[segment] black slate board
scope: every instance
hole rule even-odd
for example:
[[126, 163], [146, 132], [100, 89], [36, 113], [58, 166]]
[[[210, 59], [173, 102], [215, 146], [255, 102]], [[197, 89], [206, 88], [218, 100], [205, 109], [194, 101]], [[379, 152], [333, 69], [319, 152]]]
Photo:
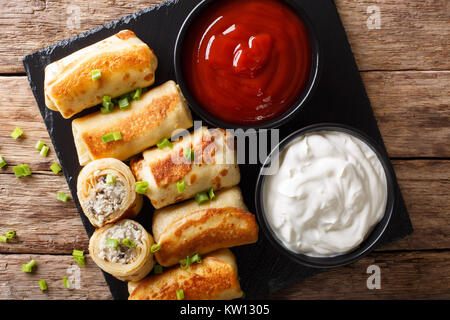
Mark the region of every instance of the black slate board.
[[[92, 44], [125, 29], [132, 30], [155, 51], [160, 61], [156, 76], [156, 85], [175, 78], [173, 66], [173, 50], [178, 31], [189, 12], [201, 0], [171, 0], [143, 10], [110, 23], [24, 57], [23, 61], [31, 87], [53, 143], [55, 151], [62, 166], [74, 200], [89, 237], [94, 230], [82, 212], [76, 194], [76, 181], [80, 169], [73, 140], [71, 128], [71, 120], [65, 120], [59, 114], [46, 108], [44, 101], [44, 69], [46, 65], [88, 45]], [[300, 5], [304, 8], [314, 25], [322, 48], [323, 67], [320, 81], [313, 97], [297, 117], [282, 127], [280, 134], [281, 139], [296, 130], [311, 124], [326, 122], [335, 122], [352, 126], [368, 134], [384, 148], [382, 139], [352, 53], [333, 0], [298, 0]], [[297, 265], [278, 253], [268, 242], [261, 233], [258, 244], [244, 246], [232, 249], [237, 258], [242, 287], [248, 299], [260, 298], [312, 276], [324, 270], [310, 268]], [[379, 244], [382, 245], [409, 235], [413, 230], [397, 181], [395, 181], [396, 193], [396, 203], [391, 221]], [[242, 181], [240, 185], [248, 208], [254, 212], [254, 191], [259, 165], [241, 165]], [[128, 295], [125, 283], [104, 274], [114, 299], [126, 299]], [[137, 220], [150, 230], [153, 209], [148, 200], [145, 200], [144, 207]], [[93, 110], [77, 115], [81, 116]]]

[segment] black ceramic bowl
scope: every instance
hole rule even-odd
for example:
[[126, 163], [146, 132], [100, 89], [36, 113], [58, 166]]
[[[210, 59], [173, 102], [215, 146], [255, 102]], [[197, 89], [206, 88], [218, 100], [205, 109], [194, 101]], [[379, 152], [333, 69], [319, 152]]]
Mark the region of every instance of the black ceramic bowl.
[[211, 5], [218, 1], [227, 1], [225, 0], [203, 0], [193, 9], [185, 20], [178, 34], [175, 45], [174, 54], [174, 61], [176, 80], [191, 109], [206, 122], [216, 127], [227, 128], [275, 128], [289, 121], [296, 113], [300, 111], [314, 91], [320, 74], [321, 67], [320, 51], [319, 42], [312, 23], [301, 5], [301, 1], [295, 0], [286, 0], [282, 1], [297, 14], [304, 25], [307, 31], [311, 46], [311, 56], [312, 54], [310, 75], [304, 90], [300, 96], [292, 106], [282, 114], [265, 122], [247, 125], [243, 124], [238, 124], [221, 120], [210, 113], [200, 105], [192, 94], [186, 81], [183, 74], [182, 60], [184, 44], [184, 40], [193, 22]]
[[[279, 153], [276, 147], [266, 160], [262, 168], [257, 181], [255, 196], [255, 200], [258, 220], [261, 228], [266, 236], [275, 248], [288, 257], [300, 264], [311, 267], [322, 268], [330, 268], [349, 264], [361, 258], [373, 249], [383, 234], [387, 227], [391, 218], [394, 206], [395, 196], [395, 191], [393, 181], [394, 172], [387, 155], [371, 138], [359, 131], [351, 127], [339, 124], [330, 124], [319, 124], [306, 127], [295, 132], [290, 135], [281, 142], [278, 147]], [[372, 230], [363, 242], [355, 249], [351, 252], [339, 255], [327, 257], [313, 257], [293, 251], [284, 245], [282, 241], [277, 236], [266, 219], [264, 207], [264, 189], [266, 176], [262, 174], [263, 169], [270, 167], [271, 159], [273, 159], [287, 147], [297, 138], [306, 134], [321, 131], [337, 131], [346, 133], [358, 138], [364, 142], [374, 151], [381, 163], [386, 174], [387, 186], [387, 201], [386, 210], [383, 218]]]

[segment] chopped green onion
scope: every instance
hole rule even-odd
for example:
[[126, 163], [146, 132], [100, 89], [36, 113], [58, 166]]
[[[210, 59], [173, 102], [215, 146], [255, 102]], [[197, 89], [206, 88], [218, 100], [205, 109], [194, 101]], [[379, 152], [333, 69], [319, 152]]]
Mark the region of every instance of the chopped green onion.
[[183, 300], [184, 298], [184, 291], [181, 289], [177, 290], [176, 291], [177, 299], [179, 300]]
[[100, 110], [102, 114], [106, 114], [112, 112], [114, 109], [114, 104], [111, 102], [104, 102], [106, 101], [102, 102], [102, 106]]
[[4, 235], [0, 235], [0, 242], [7, 243], [8, 238]]
[[148, 187], [148, 182], [146, 181], [139, 181], [141, 182], [136, 182], [135, 187], [135, 189], [138, 194], [146, 194]]
[[14, 239], [16, 236], [16, 232], [13, 230], [11, 230], [6, 233], [6, 238], [9, 239]]
[[46, 281], [47, 280], [39, 280], [39, 286], [42, 291], [46, 291], [48, 288]]
[[142, 92], [142, 88], [138, 88], [132, 95], [132, 99], [135, 100], [139, 100], [141, 96]]
[[215, 198], [214, 188], [212, 187], [211, 187], [208, 192], [208, 195], [210, 200], [214, 200]]
[[197, 253], [195, 253], [195, 254], [191, 256], [187, 256], [186, 258], [179, 261], [181, 269], [188, 269], [192, 263], [193, 264], [195, 262], [199, 264], [202, 263], [202, 259], [200, 255]]
[[172, 150], [173, 146], [172, 143], [166, 138], [165, 138], [161, 140], [160, 141], [157, 145], [157, 147], [161, 150], [166, 148], [167, 147], [171, 148]]
[[82, 267], [86, 266], [85, 265], [85, 259], [84, 255], [83, 257], [74, 256], [73, 258], [75, 262], [76, 262]]
[[124, 98], [119, 100], [119, 108], [122, 110], [127, 108], [131, 105], [130, 104], [128, 97], [126, 97]]
[[69, 198], [70, 197], [66, 194], [61, 192], [58, 192], [57, 195], [57, 200], [59, 200], [63, 202], [67, 202]]
[[72, 286], [69, 280], [68, 281], [68, 277], [67, 279], [66, 277], [62, 279], [63, 282], [65, 287], [68, 289], [71, 289], [72, 287]]
[[105, 143], [109, 143], [109, 142], [122, 140], [123, 137], [122, 136], [120, 132], [111, 132], [113, 133], [109, 133], [102, 136], [102, 141]]
[[17, 127], [12, 131], [11, 136], [13, 139], [17, 139], [22, 136], [23, 132], [21, 128], [19, 127]]
[[33, 268], [36, 264], [36, 261], [34, 260], [32, 260], [26, 264], [22, 264], [22, 272], [31, 273]]
[[84, 251], [80, 250], [78, 250], [74, 249], [72, 255], [75, 256], [80, 257], [84, 257]]
[[135, 242], [132, 241], [132, 240], [125, 238], [127, 239], [125, 239], [121, 242], [126, 246], [130, 248], [134, 248], [136, 246]]
[[26, 176], [27, 176], [31, 175], [31, 171], [28, 165], [24, 164], [21, 165], [13, 167], [13, 171], [16, 177], [19, 178]]
[[2, 168], [7, 165], [7, 164], [3, 157], [1, 155], [0, 158], [0, 168]]
[[162, 245], [160, 244], [155, 244], [151, 246], [151, 253], [154, 253], [158, 251], [162, 248]]
[[106, 242], [106, 246], [112, 248], [117, 248], [119, 245], [119, 241], [116, 239], [107, 239]]
[[106, 95], [102, 97], [102, 102], [112, 102], [112, 97], [107, 95]]
[[81, 267], [85, 266], [85, 260], [84, 251], [80, 250], [78, 250], [74, 249], [72, 254], [73, 256], [74, 261], [76, 261]]
[[39, 142], [38, 140], [35, 146], [36, 149], [40, 151], [45, 146], [45, 142], [39, 140]]
[[209, 198], [206, 192], [200, 192], [196, 194], [195, 197], [196, 202], [200, 205], [210, 200], [209, 199]]
[[202, 263], [202, 259], [200, 254], [196, 253], [191, 257], [191, 263], [194, 263], [195, 262], [199, 264]]
[[54, 174], [57, 174], [62, 170], [60, 166], [58, 165], [60, 164], [54, 163], [50, 166], [50, 168]]
[[115, 183], [115, 178], [112, 174], [108, 174], [106, 177], [106, 183], [110, 185], [114, 185]]
[[157, 274], [162, 274], [163, 272], [163, 267], [161, 265], [157, 264], [154, 267], [154, 273]]
[[49, 149], [49, 147], [45, 145], [44, 145], [41, 150], [40, 155], [44, 157], [46, 157], [48, 153]]
[[96, 70], [92, 70], [91, 72], [92, 80], [97, 80], [101, 78], [101, 70], [97, 69]]
[[184, 155], [187, 160], [191, 162], [194, 161], [195, 157], [195, 153], [194, 150], [193, 150], [189, 147], [187, 147], [184, 152]]
[[177, 182], [177, 187], [178, 193], [182, 193], [184, 192], [186, 187], [185, 182], [184, 180], [181, 180]]

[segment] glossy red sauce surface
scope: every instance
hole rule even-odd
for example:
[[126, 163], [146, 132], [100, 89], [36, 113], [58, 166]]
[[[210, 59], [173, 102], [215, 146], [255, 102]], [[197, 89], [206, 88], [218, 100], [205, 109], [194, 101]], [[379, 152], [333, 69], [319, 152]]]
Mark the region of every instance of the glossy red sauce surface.
[[283, 113], [292, 106], [304, 90], [309, 77], [311, 66], [311, 48], [306, 29], [295, 12], [279, 1], [273, 0], [221, 0], [200, 14], [188, 31], [183, 50], [183, 70], [189, 89], [202, 107], [219, 119], [238, 124], [248, 124], [265, 122]]

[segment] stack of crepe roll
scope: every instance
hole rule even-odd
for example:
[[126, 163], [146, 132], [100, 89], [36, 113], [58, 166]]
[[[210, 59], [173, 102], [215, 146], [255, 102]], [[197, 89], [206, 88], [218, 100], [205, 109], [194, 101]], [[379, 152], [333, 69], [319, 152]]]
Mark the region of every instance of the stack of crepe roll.
[[[250, 213], [245, 205], [239, 188], [240, 174], [234, 147], [234, 136], [220, 128], [212, 130], [202, 127], [190, 132], [186, 130], [193, 126], [191, 114], [184, 98], [175, 81], [168, 82], [144, 92], [125, 109], [116, 108], [107, 113], [95, 112], [72, 121], [72, 130], [80, 165], [84, 166], [78, 176], [77, 194], [83, 212], [96, 229], [90, 240], [89, 251], [94, 262], [104, 271], [123, 281], [129, 281], [130, 299], [177, 299], [181, 290], [185, 299], [232, 299], [242, 297], [235, 258], [228, 248], [257, 242], [258, 228], [254, 215]], [[45, 95], [47, 107], [67, 119], [102, 102], [104, 96], [119, 97], [128, 92], [151, 86], [154, 82], [157, 59], [152, 50], [131, 31], [126, 30], [83, 49], [47, 66], [45, 76]], [[155, 208], [152, 223], [152, 235], [134, 219], [142, 209], [143, 193]], [[103, 137], [112, 132], [120, 132], [120, 139], [105, 142]], [[138, 182], [145, 182], [148, 188], [138, 194], [135, 187]], [[158, 142], [170, 138], [173, 142], [162, 149]], [[195, 254], [196, 263], [180, 265], [180, 261], [186, 261]], [[151, 272], [156, 262], [165, 270], [161, 273]], [[90, 72], [99, 69], [102, 77], [94, 80]], [[199, 194], [207, 195], [207, 201], [196, 199]], [[131, 158], [130, 166], [124, 163]]]

